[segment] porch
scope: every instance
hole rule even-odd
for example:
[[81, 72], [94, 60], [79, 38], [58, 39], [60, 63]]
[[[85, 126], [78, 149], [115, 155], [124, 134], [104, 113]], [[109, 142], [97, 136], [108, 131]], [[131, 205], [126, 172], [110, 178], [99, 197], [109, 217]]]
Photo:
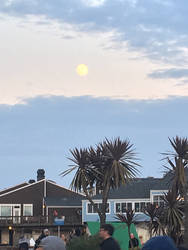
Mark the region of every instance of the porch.
[[20, 225], [24, 227], [24, 226], [31, 225], [38, 225], [42, 226], [57, 225], [57, 224], [64, 225], [72, 225], [81, 224], [81, 216], [71, 215], [65, 215], [63, 219], [52, 216], [0, 216], [0, 225], [1, 227], [6, 226], [10, 226]]

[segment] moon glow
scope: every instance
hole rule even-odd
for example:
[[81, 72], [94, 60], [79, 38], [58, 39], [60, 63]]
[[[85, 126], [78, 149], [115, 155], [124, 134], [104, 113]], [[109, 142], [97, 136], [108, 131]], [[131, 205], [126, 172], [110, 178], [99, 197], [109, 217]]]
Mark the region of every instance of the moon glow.
[[76, 69], [77, 74], [81, 76], [86, 76], [88, 73], [88, 67], [84, 64], [79, 64]]

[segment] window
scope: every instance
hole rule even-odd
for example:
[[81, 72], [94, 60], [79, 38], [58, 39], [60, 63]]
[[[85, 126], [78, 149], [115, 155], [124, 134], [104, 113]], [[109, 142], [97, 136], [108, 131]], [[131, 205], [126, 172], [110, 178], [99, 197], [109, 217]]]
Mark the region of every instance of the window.
[[116, 203], [116, 213], [120, 213], [121, 211], [121, 204], [120, 203]]
[[136, 203], [135, 204], [135, 212], [140, 212], [140, 203], [138, 202]]
[[[87, 212], [90, 213], [97, 213], [97, 208], [101, 209], [102, 205], [102, 203], [95, 203], [94, 206], [92, 204], [88, 203], [87, 206]], [[107, 203], [106, 213], [109, 213], [109, 203]]]
[[135, 205], [135, 212], [144, 212], [144, 211], [147, 206], [148, 202], [136, 202]]
[[164, 202], [162, 198], [165, 196], [162, 195], [155, 195], [154, 194], [153, 199], [154, 204], [159, 205], [159, 206], [164, 204]]
[[127, 203], [127, 208], [128, 210], [132, 210], [132, 203]]
[[122, 202], [120, 203], [116, 203], [115, 206], [115, 213], [125, 213], [126, 211], [126, 209], [131, 210], [132, 210], [132, 203], [128, 202], [130, 203]]
[[23, 216], [33, 216], [33, 206], [30, 204], [24, 204], [23, 207]]
[[0, 216], [11, 216], [12, 214], [12, 209], [11, 205], [1, 205], [0, 210]]

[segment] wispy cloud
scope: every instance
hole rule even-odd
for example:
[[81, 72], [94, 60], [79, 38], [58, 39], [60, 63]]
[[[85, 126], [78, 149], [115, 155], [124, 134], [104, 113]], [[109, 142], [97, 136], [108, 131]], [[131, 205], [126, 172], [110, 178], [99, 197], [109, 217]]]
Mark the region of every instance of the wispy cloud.
[[161, 70], [157, 70], [153, 72], [148, 75], [150, 78], [163, 79], [167, 79], [171, 78], [175, 79], [188, 78], [188, 69], [182, 69], [174, 68], [170, 68], [172, 69]]
[[[152, 0], [137, 1], [123, 0], [105, 0], [90, 0], [60, 0], [34, 0], [30, 1], [20, 0], [9, 1], [5, 0], [1, 0], [0, 5], [0, 11], [3, 13], [22, 16], [30, 14], [35, 15], [44, 15], [48, 18], [76, 25], [81, 29], [90, 32], [93, 30], [98, 31], [107, 31], [114, 30], [121, 35], [116, 38], [117, 42], [122, 42], [126, 41], [129, 46], [129, 48], [142, 51], [146, 56], [154, 60], [158, 60], [176, 65], [182, 65], [188, 62], [187, 54], [184, 49], [187, 48], [188, 40], [188, 21], [187, 17], [188, 9], [188, 1], [186, 0], [177, 1], [173, 0]], [[94, 6], [98, 8], [90, 8]]]

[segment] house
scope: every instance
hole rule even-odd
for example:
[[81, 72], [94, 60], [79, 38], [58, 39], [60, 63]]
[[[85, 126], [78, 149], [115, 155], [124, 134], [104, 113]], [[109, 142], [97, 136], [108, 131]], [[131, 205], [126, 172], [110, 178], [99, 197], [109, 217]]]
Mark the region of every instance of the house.
[[[122, 186], [118, 189], [110, 190], [109, 194], [107, 210], [106, 215], [106, 221], [117, 221], [116, 216], [117, 213], [124, 213], [126, 209], [130, 209], [134, 210], [138, 214], [142, 214], [143, 210], [147, 203], [154, 202], [157, 204], [163, 203], [161, 197], [164, 193], [168, 191], [167, 184], [165, 185], [163, 179], [159, 178], [147, 177], [149, 178], [140, 178], [136, 179], [128, 184], [124, 186]], [[96, 207], [99, 207], [101, 202], [102, 202], [101, 198], [101, 194], [98, 194], [92, 197], [96, 205], [95, 207], [91, 205], [89, 201], [85, 199], [82, 200], [82, 222], [93, 221], [99, 221], [98, 215], [96, 211]]]
[[[151, 177], [145, 178], [137, 178], [130, 182], [126, 185], [122, 186], [118, 189], [110, 190], [108, 199], [106, 215], [106, 222], [114, 222], [118, 221], [115, 214], [121, 213], [125, 213], [125, 209], [131, 209], [135, 211], [135, 221], [137, 225], [137, 231], [145, 240], [149, 237], [145, 222], [149, 220], [149, 217], [144, 214], [143, 211], [147, 203], [154, 203], [157, 205], [161, 205], [163, 202], [162, 196], [163, 197], [170, 187], [171, 174], [167, 174], [161, 178], [155, 178]], [[93, 207], [87, 199], [82, 199], [82, 222], [94, 222], [99, 221], [99, 217], [96, 208], [100, 208], [100, 205], [102, 201], [101, 194], [97, 194], [92, 197], [95, 204]], [[188, 177], [188, 170], [187, 175]]]
[[59, 185], [52, 181], [45, 179], [45, 173], [43, 169], [39, 169], [37, 172], [37, 181], [31, 180], [7, 189], [0, 192], [0, 244], [11, 245], [18, 240], [14, 236], [19, 237], [19, 233], [27, 233], [35, 238], [40, 234], [42, 228], [51, 228], [56, 230], [57, 226], [71, 226], [77, 224], [77, 225], [81, 224], [81, 201], [84, 196]]

